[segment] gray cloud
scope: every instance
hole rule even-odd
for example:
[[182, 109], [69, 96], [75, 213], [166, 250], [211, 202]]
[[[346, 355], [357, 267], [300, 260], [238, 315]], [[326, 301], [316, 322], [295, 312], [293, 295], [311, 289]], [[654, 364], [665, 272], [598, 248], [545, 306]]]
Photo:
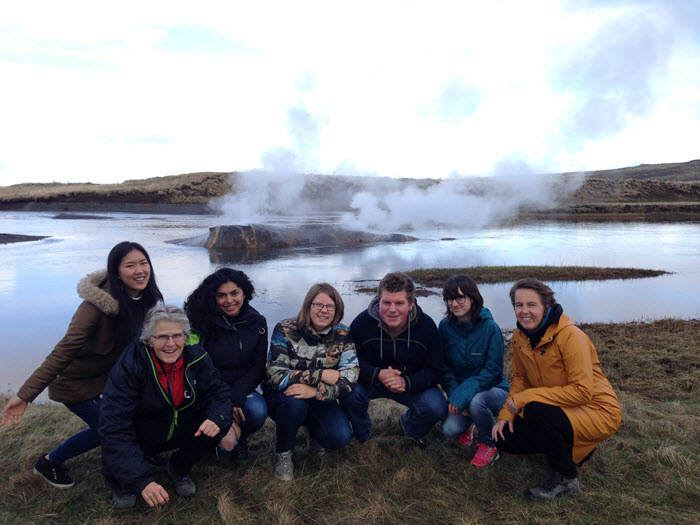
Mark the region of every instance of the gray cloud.
[[633, 14], [619, 17], [604, 24], [592, 38], [570, 51], [556, 72], [558, 88], [578, 96], [568, 127], [571, 134], [586, 139], [600, 138], [624, 129], [630, 118], [646, 116], [653, 110], [657, 100], [654, 91], [654, 80], [664, 76], [673, 45], [673, 35], [644, 14]]

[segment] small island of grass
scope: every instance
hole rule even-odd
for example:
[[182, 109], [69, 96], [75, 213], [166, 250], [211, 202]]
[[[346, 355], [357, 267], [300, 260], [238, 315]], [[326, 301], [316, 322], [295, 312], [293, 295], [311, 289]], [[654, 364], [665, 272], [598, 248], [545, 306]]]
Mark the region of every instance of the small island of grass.
[[598, 280], [627, 279], [653, 277], [669, 273], [665, 271], [644, 269], [572, 266], [475, 266], [464, 268], [436, 268], [426, 269], [422, 268], [407, 272], [417, 283], [424, 286], [441, 287], [450, 276], [458, 274], [467, 274], [478, 284], [487, 284], [507, 282], [512, 282], [525, 277], [533, 277], [545, 282], [558, 281], [575, 281]]

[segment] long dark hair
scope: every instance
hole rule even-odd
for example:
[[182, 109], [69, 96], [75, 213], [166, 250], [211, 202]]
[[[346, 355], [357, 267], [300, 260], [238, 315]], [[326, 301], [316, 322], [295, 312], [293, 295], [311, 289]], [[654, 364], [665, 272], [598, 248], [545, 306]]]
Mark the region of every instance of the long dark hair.
[[[119, 312], [117, 318], [117, 328], [116, 339], [120, 345], [126, 345], [136, 336], [145, 318], [146, 312], [159, 301], [163, 301], [163, 297], [156, 283], [156, 279], [149, 255], [143, 246], [135, 242], [123, 241], [113, 247], [109, 253], [107, 261], [107, 271], [110, 290], [111, 295], [119, 302]], [[140, 251], [148, 261], [150, 269], [150, 274], [148, 284], [141, 294], [140, 299], [136, 301], [128, 295], [119, 277], [119, 267], [124, 258], [133, 250]]]
[[469, 297], [472, 303], [468, 313], [472, 322], [476, 322], [480, 319], [480, 315], [483, 304], [483, 299], [474, 280], [466, 274], [458, 274], [448, 278], [443, 289], [443, 299], [446, 304], [446, 311], [445, 318], [450, 321], [456, 318], [447, 304], [448, 299], [458, 299], [461, 291], [462, 295]]
[[244, 272], [227, 267], [223, 267], [206, 277], [194, 291], [189, 295], [184, 304], [184, 309], [193, 327], [202, 334], [207, 334], [213, 327], [214, 319], [222, 313], [216, 302], [216, 293], [221, 285], [228, 282], [232, 282], [242, 290], [244, 297], [244, 302], [241, 309], [245, 308], [248, 303], [253, 296], [255, 291], [253, 284]]

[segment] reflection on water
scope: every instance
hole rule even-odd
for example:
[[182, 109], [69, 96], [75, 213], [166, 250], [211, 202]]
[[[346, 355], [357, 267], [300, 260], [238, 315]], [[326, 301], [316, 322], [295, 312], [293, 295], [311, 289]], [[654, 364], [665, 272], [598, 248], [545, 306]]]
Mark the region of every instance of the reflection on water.
[[[108, 250], [123, 239], [140, 242], [149, 250], [157, 279], [167, 301], [180, 305], [201, 279], [221, 264], [234, 265], [249, 274], [257, 290], [252, 304], [266, 316], [271, 327], [281, 318], [295, 315], [309, 285], [325, 280], [337, 286], [346, 303], [346, 323], [368, 304], [370, 296], [353, 292], [358, 283], [371, 286], [389, 271], [431, 267], [464, 267], [478, 265], [570, 265], [657, 268], [675, 273], [651, 279], [558, 283], [552, 285], [566, 312], [577, 322], [647, 320], [664, 317], [700, 318], [700, 224], [600, 223], [542, 223], [477, 231], [439, 230], [410, 233], [421, 238], [418, 242], [348, 248], [313, 248], [248, 252], [210, 252], [203, 248], [170, 244], [165, 241], [206, 235], [209, 227], [218, 224], [215, 216], [184, 216], [104, 214], [104, 219], [53, 219], [51, 213], [0, 212], [3, 233], [52, 236], [37, 242], [0, 245], [0, 317], [3, 321], [3, 346], [0, 350], [0, 390], [15, 391], [63, 335], [79, 302], [75, 288], [79, 279], [89, 272], [105, 267]], [[481, 285], [485, 302], [502, 328], [513, 328], [514, 320], [508, 297], [509, 284]], [[444, 305], [438, 295], [418, 299], [423, 309], [437, 320], [444, 314]], [[276, 219], [276, 223], [297, 224], [304, 218]], [[333, 217], [316, 215], [315, 222], [333, 222]]]

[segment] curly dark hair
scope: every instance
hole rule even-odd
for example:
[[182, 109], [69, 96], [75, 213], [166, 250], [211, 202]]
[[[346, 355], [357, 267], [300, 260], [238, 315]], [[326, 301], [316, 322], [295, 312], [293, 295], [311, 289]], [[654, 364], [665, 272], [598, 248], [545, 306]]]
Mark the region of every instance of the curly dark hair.
[[184, 309], [193, 328], [203, 334], [208, 333], [213, 324], [214, 318], [222, 313], [216, 302], [216, 293], [221, 285], [228, 282], [232, 282], [240, 288], [244, 295], [243, 309], [252, 298], [255, 292], [254, 286], [247, 275], [241, 271], [226, 267], [222, 267], [206, 277], [194, 291], [189, 295], [184, 304]]

